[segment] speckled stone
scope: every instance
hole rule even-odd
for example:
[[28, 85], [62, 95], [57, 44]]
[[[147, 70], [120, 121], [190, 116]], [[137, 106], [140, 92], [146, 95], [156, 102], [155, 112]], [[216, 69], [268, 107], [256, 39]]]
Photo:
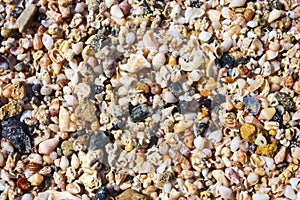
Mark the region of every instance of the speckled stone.
[[241, 137], [247, 141], [251, 143], [254, 143], [257, 135], [257, 132], [255, 126], [251, 124], [247, 123], [245, 123], [245, 124], [241, 126], [240, 131]]
[[132, 189], [129, 189], [125, 191], [121, 194], [116, 197], [116, 200], [148, 200], [149, 198], [143, 194], [141, 194], [136, 191]]

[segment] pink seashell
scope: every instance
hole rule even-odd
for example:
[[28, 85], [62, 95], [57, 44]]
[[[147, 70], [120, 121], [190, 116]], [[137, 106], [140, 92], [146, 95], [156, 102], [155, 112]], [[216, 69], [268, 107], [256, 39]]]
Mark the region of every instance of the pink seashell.
[[263, 128], [263, 126], [258, 119], [253, 116], [253, 115], [250, 114], [245, 117], [245, 122], [248, 123], [252, 124], [259, 127]]
[[278, 152], [274, 158], [276, 164], [278, 164], [284, 161], [286, 156], [286, 147], [282, 146], [284, 147], [281, 147], [281, 148]]

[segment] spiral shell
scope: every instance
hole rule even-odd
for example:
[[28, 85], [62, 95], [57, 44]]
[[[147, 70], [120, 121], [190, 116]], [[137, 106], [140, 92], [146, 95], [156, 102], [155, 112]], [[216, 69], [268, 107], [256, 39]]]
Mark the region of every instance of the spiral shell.
[[192, 131], [190, 129], [186, 129], [184, 135], [184, 143], [187, 147], [191, 149], [193, 146], [194, 139], [194, 135]]

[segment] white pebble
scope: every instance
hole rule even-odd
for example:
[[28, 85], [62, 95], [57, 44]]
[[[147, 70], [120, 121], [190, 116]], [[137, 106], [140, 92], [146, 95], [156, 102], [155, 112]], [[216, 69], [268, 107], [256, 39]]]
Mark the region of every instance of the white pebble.
[[33, 198], [32, 194], [28, 193], [26, 194], [24, 194], [21, 199], [22, 200], [32, 200]]
[[204, 42], [205, 42], [209, 41], [212, 35], [211, 33], [206, 31], [202, 31], [199, 36], [199, 39]]
[[66, 170], [69, 166], [69, 161], [66, 156], [62, 156], [60, 162], [60, 168], [64, 170]]
[[59, 139], [55, 138], [51, 138], [53, 139], [49, 139], [44, 141], [39, 144], [39, 147], [38, 152], [41, 154], [50, 154], [57, 146], [59, 142]]
[[258, 181], [258, 175], [255, 173], [252, 172], [248, 175], [247, 180], [250, 185], [253, 185], [257, 183]]
[[203, 137], [199, 136], [195, 138], [194, 141], [194, 146], [198, 149], [202, 150], [205, 146], [206, 142], [206, 139]]
[[261, 134], [258, 134], [258, 135], [255, 141], [255, 144], [259, 146], [264, 147], [267, 145], [267, 141], [265, 137]]
[[124, 15], [122, 11], [119, 7], [118, 5], [113, 5], [111, 8], [110, 12], [112, 16], [113, 16], [120, 19], [120, 18], [124, 17]]
[[162, 94], [162, 99], [167, 103], [176, 103], [177, 102], [177, 98], [174, 96], [172, 92], [168, 91], [164, 91]]
[[231, 0], [229, 6], [229, 7], [233, 8], [238, 7], [242, 7], [246, 2], [246, 0]]
[[241, 140], [239, 137], [236, 137], [232, 139], [230, 146], [231, 151], [234, 152], [235, 152], [239, 149]]
[[30, 162], [37, 163], [38, 164], [42, 164], [43, 160], [41, 155], [37, 154], [30, 154], [28, 158]]
[[46, 34], [43, 34], [42, 41], [43, 45], [49, 50], [51, 50], [53, 46], [53, 39], [50, 35]]
[[232, 195], [232, 189], [229, 188], [224, 186], [219, 186], [218, 189], [222, 198], [227, 199], [231, 199]]
[[165, 54], [160, 52], [161, 53], [157, 53], [153, 58], [152, 61], [152, 65], [155, 70], [157, 70], [162, 66], [163, 66], [166, 61]]
[[166, 193], [170, 193], [170, 192], [172, 188], [172, 184], [170, 183], [165, 183], [163, 187], [163, 188]]
[[296, 199], [297, 197], [295, 192], [293, 188], [289, 185], [288, 184], [285, 188], [284, 192], [284, 196], [290, 199]]
[[265, 194], [263, 194], [255, 193], [252, 197], [253, 200], [269, 200], [270, 199], [269, 195]]
[[136, 39], [135, 34], [134, 32], [129, 32], [126, 36], [126, 43], [129, 44], [133, 44], [135, 40]]
[[78, 157], [74, 154], [73, 154], [71, 158], [71, 166], [76, 169], [79, 168], [80, 165], [80, 161]]

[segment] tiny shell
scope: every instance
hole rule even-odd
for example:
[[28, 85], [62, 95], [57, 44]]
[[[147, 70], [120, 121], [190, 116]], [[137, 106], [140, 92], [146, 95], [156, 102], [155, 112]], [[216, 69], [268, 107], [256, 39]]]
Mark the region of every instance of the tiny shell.
[[128, 60], [127, 64], [121, 65], [120, 64], [120, 69], [131, 73], [135, 73], [145, 68], [150, 68], [151, 66], [151, 65], [144, 56], [135, 54], [131, 54], [129, 59]]
[[28, 190], [29, 188], [28, 182], [27, 182], [26, 178], [19, 178], [17, 181], [17, 185], [20, 189], [24, 190]]
[[202, 31], [199, 35], [199, 39], [204, 42], [208, 42], [210, 39], [212, 35], [211, 33], [206, 31]]
[[254, 195], [253, 193], [252, 199], [255, 200], [269, 200], [270, 198], [268, 194], [256, 193]]
[[192, 148], [193, 146], [194, 136], [193, 132], [189, 129], [186, 129], [184, 135], [184, 143], [188, 148]]
[[164, 53], [157, 53], [153, 58], [152, 60], [152, 64], [154, 69], [157, 70], [162, 66], [163, 66], [166, 61], [166, 58]]
[[219, 186], [218, 188], [218, 192], [219, 191], [222, 198], [227, 199], [231, 199], [232, 197], [232, 189], [231, 189], [228, 187], [223, 186]]
[[297, 159], [300, 160], [300, 147], [294, 147], [292, 148], [291, 149], [291, 155], [292, 157]]
[[172, 92], [164, 90], [161, 95], [162, 99], [167, 103], [176, 103], [178, 100], [177, 99]]
[[270, 23], [274, 21], [280, 17], [281, 15], [281, 11], [276, 9], [273, 9], [270, 13], [268, 17], [268, 23]]
[[125, 16], [124, 15], [122, 11], [118, 5], [113, 5], [110, 10], [111, 15], [117, 18], [121, 18]]
[[59, 142], [59, 139], [55, 138], [51, 138], [53, 139], [49, 139], [44, 141], [39, 144], [39, 147], [38, 152], [41, 154], [50, 154], [57, 146]]
[[246, 0], [230, 0], [229, 3], [230, 1], [229, 7], [231, 8], [242, 7], [246, 2]]
[[266, 60], [271, 60], [277, 57], [278, 55], [278, 51], [268, 50], [266, 52]]
[[282, 163], [285, 159], [286, 153], [286, 151], [287, 147], [282, 146], [281, 148], [275, 156], [274, 159], [276, 164]]

